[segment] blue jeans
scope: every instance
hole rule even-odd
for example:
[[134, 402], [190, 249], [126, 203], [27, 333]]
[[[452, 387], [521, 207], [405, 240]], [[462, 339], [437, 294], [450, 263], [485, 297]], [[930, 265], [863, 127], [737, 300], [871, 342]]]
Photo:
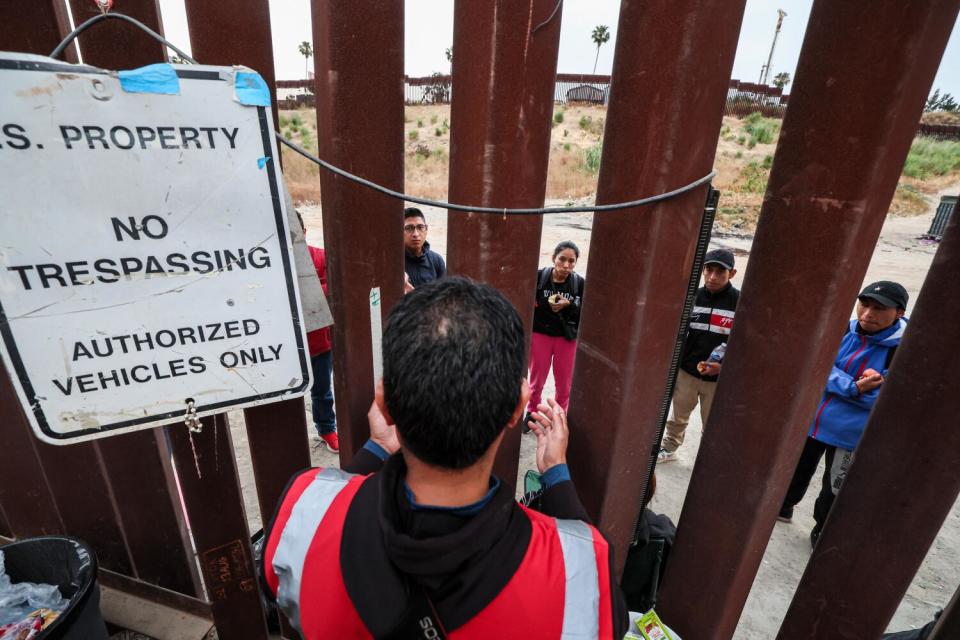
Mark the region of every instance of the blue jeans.
[[332, 350], [311, 356], [311, 361], [313, 377], [313, 383], [311, 391], [313, 422], [320, 435], [336, 432], [336, 428], [332, 386]]

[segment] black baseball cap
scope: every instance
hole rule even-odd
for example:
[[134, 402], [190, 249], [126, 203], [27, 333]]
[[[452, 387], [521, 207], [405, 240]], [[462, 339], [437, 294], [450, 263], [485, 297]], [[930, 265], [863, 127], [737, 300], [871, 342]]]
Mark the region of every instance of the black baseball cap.
[[908, 294], [905, 288], [898, 283], [891, 281], [879, 281], [867, 285], [859, 294], [858, 299], [868, 298], [872, 299], [889, 308], [905, 309], [909, 298]]
[[734, 255], [732, 252], [726, 249], [714, 249], [707, 253], [704, 259], [704, 265], [711, 264], [711, 263], [718, 264], [727, 269], [733, 269], [735, 264]]

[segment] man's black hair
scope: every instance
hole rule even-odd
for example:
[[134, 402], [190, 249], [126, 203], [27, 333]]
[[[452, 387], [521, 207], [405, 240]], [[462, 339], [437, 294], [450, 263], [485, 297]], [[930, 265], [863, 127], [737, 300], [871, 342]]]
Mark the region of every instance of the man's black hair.
[[404, 447], [420, 460], [433, 466], [450, 469], [463, 469], [475, 463], [487, 450], [508, 423], [520, 400], [521, 382], [526, 373], [524, 335], [519, 315], [509, 301], [494, 288], [460, 277], [448, 277], [421, 286], [405, 296], [392, 310], [383, 335], [383, 385], [386, 406], [395, 422]]
[[419, 208], [414, 207], [404, 208], [404, 219], [415, 217], [419, 217], [425, 220], [426, 219], [423, 213]]

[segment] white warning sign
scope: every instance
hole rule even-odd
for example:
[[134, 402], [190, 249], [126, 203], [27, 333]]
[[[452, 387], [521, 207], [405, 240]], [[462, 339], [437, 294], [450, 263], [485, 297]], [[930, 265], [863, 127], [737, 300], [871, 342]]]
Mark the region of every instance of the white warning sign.
[[284, 200], [280, 186], [268, 92], [260, 76], [246, 69], [162, 64], [120, 74], [23, 54], [0, 53], [0, 332], [3, 361], [39, 438], [58, 445], [182, 421], [190, 398], [201, 415], [303, 395], [311, 382]]

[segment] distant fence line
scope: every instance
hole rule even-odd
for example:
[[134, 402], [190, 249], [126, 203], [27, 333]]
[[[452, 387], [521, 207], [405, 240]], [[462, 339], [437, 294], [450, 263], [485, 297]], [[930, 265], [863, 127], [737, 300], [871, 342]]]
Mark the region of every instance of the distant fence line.
[[[779, 88], [736, 80], [730, 80], [724, 115], [742, 118], [754, 113], [761, 113], [764, 117], [783, 118], [790, 98]], [[608, 104], [610, 76], [583, 74], [557, 74], [553, 100], [558, 104]], [[409, 105], [449, 103], [452, 95], [452, 76], [443, 74], [437, 74], [426, 77], [405, 77], [405, 102]], [[278, 103], [280, 109], [313, 107], [312, 80], [277, 80]], [[960, 125], [942, 125], [920, 124], [916, 134], [944, 140], [960, 140]]]
[[955, 140], [960, 141], [960, 125], [947, 125], [925, 124], [921, 123], [918, 128], [916, 135], [936, 138], [942, 140]]

